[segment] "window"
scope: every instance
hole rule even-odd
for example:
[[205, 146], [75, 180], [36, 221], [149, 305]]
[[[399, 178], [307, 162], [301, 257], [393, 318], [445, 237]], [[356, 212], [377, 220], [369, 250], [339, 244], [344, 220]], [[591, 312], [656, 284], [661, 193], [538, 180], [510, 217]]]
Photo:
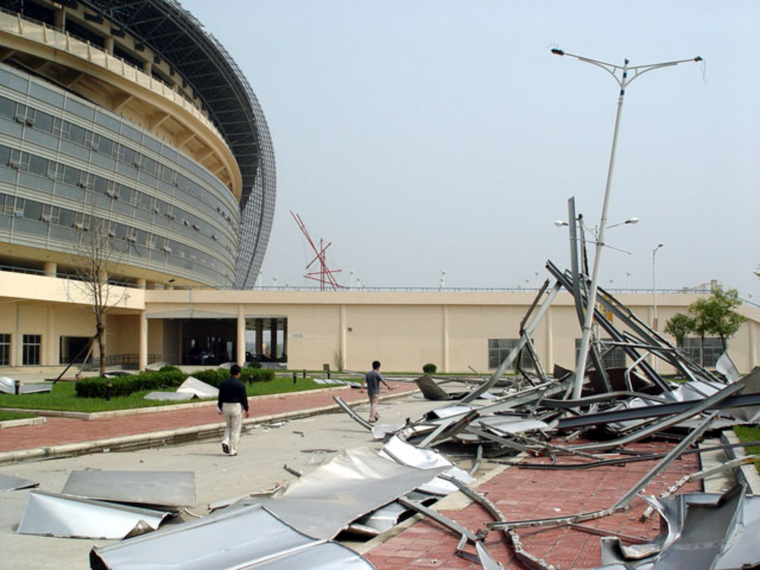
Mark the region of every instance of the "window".
[[24, 334], [23, 337], [22, 351], [23, 355], [23, 365], [40, 365], [41, 343], [41, 335], [32, 335]]
[[16, 103], [13, 101], [4, 97], [0, 97], [0, 117], [11, 119], [15, 119], [15, 113]]
[[68, 140], [74, 143], [84, 146], [85, 142], [85, 138], [86, 130], [78, 125], [70, 124], [68, 136]]
[[42, 219], [42, 209], [43, 205], [42, 203], [30, 200], [26, 200], [24, 210], [24, 218], [38, 221]]
[[[621, 347], [602, 340], [600, 343], [599, 350], [601, 354], [602, 364], [605, 369], [614, 368], [626, 368], [627, 366], [625, 350]], [[575, 345], [576, 363], [580, 350], [580, 346], [582, 339], [575, 339]]]
[[[719, 337], [705, 337], [703, 347], [700, 337], [685, 337], [683, 343], [682, 350], [688, 358], [706, 367], [714, 367], [718, 359], [724, 351], [722, 342]], [[703, 358], [700, 356], [703, 351]]]
[[30, 157], [28, 170], [32, 174], [40, 176], [47, 176], [48, 166], [48, 160], [39, 156], [31, 155]]
[[[498, 369], [515, 346], [519, 343], [519, 339], [489, 339], [488, 343], [489, 361], [489, 369]], [[522, 368], [532, 368], [533, 364], [532, 360], [527, 350], [522, 350], [520, 357], [520, 363]], [[514, 362], [510, 369], [515, 369]]]
[[10, 366], [11, 344], [11, 334], [0, 334], [0, 366]]

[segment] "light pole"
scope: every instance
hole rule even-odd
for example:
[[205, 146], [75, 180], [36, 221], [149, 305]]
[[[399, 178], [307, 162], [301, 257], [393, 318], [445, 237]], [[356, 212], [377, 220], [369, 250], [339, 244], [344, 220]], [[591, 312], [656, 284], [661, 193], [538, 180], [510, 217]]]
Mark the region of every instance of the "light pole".
[[441, 270], [441, 274], [439, 282], [439, 291], [443, 291], [445, 284], [445, 276], [446, 272], [445, 270]]
[[349, 289], [353, 289], [353, 281], [354, 269], [350, 269], [349, 274], [350, 272], [350, 280]]
[[660, 248], [662, 248], [664, 244], [661, 242], [652, 250], [652, 282], [653, 304], [653, 328], [656, 332], [658, 329], [657, 303], [656, 288], [656, 254]]
[[[594, 65], [609, 73], [618, 84], [620, 88], [609, 164], [598, 236], [596, 246], [594, 264], [588, 296], [581, 343], [574, 381], [573, 399], [578, 399], [581, 395], [587, 360], [595, 308], [601, 265], [602, 254], [607, 226], [607, 215], [609, 207], [618, 136], [624, 98], [627, 85], [644, 73], [652, 70], [675, 66], [681, 63], [701, 61], [701, 57], [639, 66], [629, 66], [629, 60], [625, 58], [623, 66], [608, 63], [565, 52], [557, 48], [550, 50], [556, 55], [574, 57], [580, 61]], [[629, 79], [629, 71], [632, 75]]]

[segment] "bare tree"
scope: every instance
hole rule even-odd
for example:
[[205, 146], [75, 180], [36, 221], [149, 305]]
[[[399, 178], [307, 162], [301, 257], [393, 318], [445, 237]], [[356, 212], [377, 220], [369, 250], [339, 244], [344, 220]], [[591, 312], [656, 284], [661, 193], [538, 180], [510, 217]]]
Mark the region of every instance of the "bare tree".
[[99, 355], [99, 373], [102, 377], [105, 372], [105, 315], [125, 298], [126, 290], [109, 282], [109, 278], [117, 269], [122, 254], [113, 235], [109, 230], [107, 221], [93, 216], [86, 216], [81, 228], [79, 241], [72, 259], [72, 264], [78, 280], [76, 284], [88, 300], [87, 310], [93, 314], [96, 325], [96, 333], [94, 337], [97, 344]]

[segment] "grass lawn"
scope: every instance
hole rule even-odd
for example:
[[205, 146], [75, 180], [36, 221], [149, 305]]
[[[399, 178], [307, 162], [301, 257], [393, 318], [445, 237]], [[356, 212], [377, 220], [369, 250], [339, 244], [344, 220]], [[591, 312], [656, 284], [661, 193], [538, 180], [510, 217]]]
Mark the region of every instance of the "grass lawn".
[[35, 414], [29, 413], [5, 412], [0, 410], [0, 421], [8, 421], [13, 420], [34, 418], [37, 417]]
[[[73, 382], [60, 382], [54, 385], [52, 392], [20, 395], [0, 394], [0, 408], [14, 408], [82, 412], [88, 413], [117, 410], [182, 404], [183, 402], [146, 400], [143, 397], [151, 391], [141, 391], [122, 397], [115, 397], [108, 401], [100, 399], [82, 398], [77, 397]], [[294, 385], [292, 378], [277, 378], [269, 382], [258, 382], [251, 384], [246, 384], [246, 389], [249, 396], [265, 395], [318, 389], [324, 387], [314, 382], [309, 378], [299, 378]], [[189, 402], [199, 402], [195, 398]]]
[[[736, 426], [733, 428], [740, 441], [744, 442], [755, 441], [760, 441], [760, 428], [748, 426]], [[746, 455], [760, 454], [760, 446], [752, 446], [745, 448]], [[760, 474], [760, 461], [756, 461], [755, 466]]]

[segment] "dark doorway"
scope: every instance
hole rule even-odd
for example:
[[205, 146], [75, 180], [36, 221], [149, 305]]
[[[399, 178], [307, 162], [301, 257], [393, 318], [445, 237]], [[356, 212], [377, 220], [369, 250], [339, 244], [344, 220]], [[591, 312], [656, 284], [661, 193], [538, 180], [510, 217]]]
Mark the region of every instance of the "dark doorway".
[[182, 364], [187, 365], [217, 365], [228, 362], [234, 362], [236, 358], [236, 319], [183, 319], [180, 324], [180, 329]]

